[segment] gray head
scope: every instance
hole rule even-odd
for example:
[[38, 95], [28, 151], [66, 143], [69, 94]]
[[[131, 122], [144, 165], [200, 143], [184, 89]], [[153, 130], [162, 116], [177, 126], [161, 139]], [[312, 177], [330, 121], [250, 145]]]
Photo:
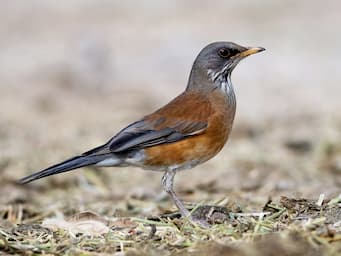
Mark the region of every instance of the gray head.
[[248, 56], [265, 50], [264, 48], [258, 47], [244, 47], [234, 43], [230, 42], [215, 42], [208, 45], [204, 48], [201, 51], [194, 62], [188, 84], [187, 89], [211, 89], [215, 87], [221, 87], [223, 83], [230, 83], [230, 77], [233, 70], [239, 62], [239, 61]]

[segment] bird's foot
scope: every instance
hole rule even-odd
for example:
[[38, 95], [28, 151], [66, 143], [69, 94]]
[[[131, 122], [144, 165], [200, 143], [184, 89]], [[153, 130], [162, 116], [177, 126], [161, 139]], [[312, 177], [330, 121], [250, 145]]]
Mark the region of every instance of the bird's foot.
[[189, 218], [192, 223], [197, 224], [202, 227], [204, 228], [208, 228], [214, 224], [221, 224], [228, 220], [229, 216], [228, 211], [225, 207], [203, 205], [205, 206], [200, 206], [192, 212]]
[[195, 226], [198, 226], [202, 228], [206, 229], [211, 227], [211, 224], [205, 219], [201, 219], [196, 217], [190, 216], [188, 218], [191, 223]]
[[215, 206], [208, 206], [204, 205], [198, 207], [190, 213], [187, 209], [186, 210], [183, 214], [180, 210], [180, 212], [176, 212], [165, 214], [162, 215], [161, 218], [174, 220], [180, 219], [182, 217], [186, 218], [190, 221], [189, 222], [196, 226], [198, 226], [204, 228], [208, 228], [212, 226], [214, 224], [219, 224], [223, 223], [229, 219], [229, 211], [225, 207]]

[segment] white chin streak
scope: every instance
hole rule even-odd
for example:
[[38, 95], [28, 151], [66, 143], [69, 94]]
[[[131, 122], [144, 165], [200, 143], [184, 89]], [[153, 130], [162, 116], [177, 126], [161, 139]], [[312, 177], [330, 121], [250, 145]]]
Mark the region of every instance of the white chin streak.
[[231, 73], [227, 74], [227, 76], [225, 75], [223, 71], [222, 71], [215, 73], [214, 74], [213, 70], [208, 70], [207, 75], [208, 73], [208, 77], [217, 87], [219, 89], [228, 97], [230, 104], [235, 106], [236, 104], [235, 94], [234, 91], [231, 79]]
[[231, 80], [230, 73], [225, 79], [223, 72], [219, 71], [221, 72], [214, 73], [214, 71], [210, 69], [209, 69], [207, 73], [209, 78], [213, 83], [217, 85], [217, 87], [227, 94], [228, 95], [234, 92], [233, 90], [233, 86]]
[[230, 76], [228, 76], [227, 79], [228, 80], [224, 80], [220, 82], [219, 88], [227, 94], [225, 95], [229, 95], [233, 93], [234, 93], [232, 82]]

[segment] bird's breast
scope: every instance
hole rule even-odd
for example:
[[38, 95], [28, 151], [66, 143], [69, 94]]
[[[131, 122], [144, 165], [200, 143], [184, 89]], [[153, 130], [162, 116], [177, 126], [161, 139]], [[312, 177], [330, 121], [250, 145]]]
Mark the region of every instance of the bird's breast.
[[[149, 169], [181, 169], [190, 168], [208, 160], [216, 155], [223, 147], [226, 142], [231, 131], [235, 113], [235, 105], [230, 105], [226, 96], [219, 91], [215, 91], [206, 96], [210, 103], [210, 113], [205, 117], [208, 125], [206, 130], [202, 133], [197, 135], [187, 137], [179, 141], [172, 143], [158, 145], [144, 149], [145, 159], [142, 167]], [[204, 115], [201, 113], [195, 113], [196, 109], [193, 109], [193, 115]]]

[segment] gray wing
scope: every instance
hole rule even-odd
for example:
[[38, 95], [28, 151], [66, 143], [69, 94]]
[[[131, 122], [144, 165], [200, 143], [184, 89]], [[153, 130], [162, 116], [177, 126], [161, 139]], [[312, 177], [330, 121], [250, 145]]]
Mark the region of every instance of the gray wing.
[[162, 144], [175, 142], [183, 139], [187, 137], [196, 135], [205, 131], [207, 127], [207, 122], [193, 121], [189, 122], [176, 120], [171, 127], [167, 126], [162, 128], [156, 129], [151, 121], [141, 120], [130, 125], [122, 130], [115, 136], [105, 144], [101, 146], [84, 153], [83, 155], [92, 155], [126, 152], [131, 150], [154, 146]]

